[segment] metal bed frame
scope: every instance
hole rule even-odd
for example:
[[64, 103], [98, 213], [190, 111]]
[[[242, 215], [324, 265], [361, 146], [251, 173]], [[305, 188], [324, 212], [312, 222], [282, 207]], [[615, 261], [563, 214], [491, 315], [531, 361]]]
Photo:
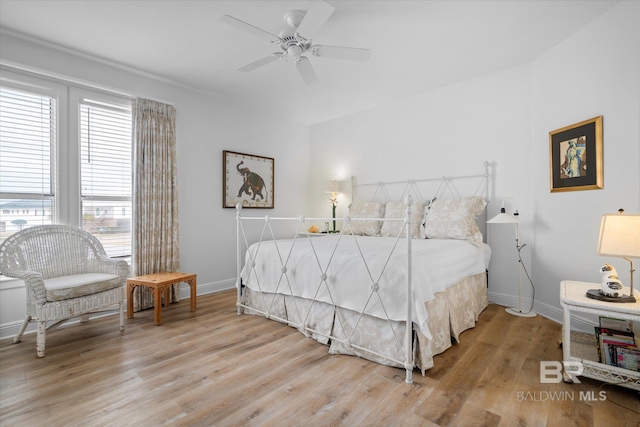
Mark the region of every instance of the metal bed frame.
[[[246, 262], [251, 269], [255, 269], [255, 258], [248, 250], [250, 245], [246, 227], [249, 222], [262, 220], [263, 224], [257, 244], [261, 245], [263, 241], [274, 240], [277, 249], [277, 239], [272, 224], [281, 222], [297, 224], [291, 251], [295, 248], [295, 239], [307, 237], [317, 259], [312, 238], [307, 230], [307, 225], [313, 221], [329, 221], [333, 218], [282, 217], [256, 216], [243, 216], [240, 203], [236, 207], [237, 257], [237, 314], [241, 314], [247, 309], [296, 328], [303, 332], [317, 335], [340, 342], [348, 348], [353, 348], [388, 360], [404, 367], [406, 374], [405, 382], [411, 384], [414, 365], [413, 354], [413, 326], [412, 297], [413, 293], [412, 272], [411, 206], [414, 200], [434, 200], [448, 194], [455, 198], [462, 197], [455, 183], [478, 180], [479, 184], [472, 195], [488, 198], [489, 190], [489, 162], [483, 162], [484, 174], [412, 180], [358, 184], [352, 176], [352, 200], [361, 200], [364, 188], [374, 194], [366, 200], [388, 201], [393, 200], [403, 200], [406, 205], [406, 215], [402, 218], [352, 218], [348, 216], [343, 219], [343, 227], [333, 252], [344, 238], [352, 238], [356, 240], [362, 236], [345, 234], [353, 221], [404, 221], [403, 229], [395, 238], [389, 257], [394, 253], [396, 247], [404, 240], [407, 249], [406, 264], [407, 307], [404, 337], [398, 337], [392, 327], [388, 315], [386, 320], [393, 333], [402, 358], [399, 360], [358, 345], [350, 341], [372, 299], [376, 298], [385, 308], [379, 293], [377, 278], [370, 275], [371, 283], [366, 305], [358, 313], [359, 317], [348, 338], [337, 337], [312, 328], [307, 324], [315, 299], [311, 303], [307, 312], [298, 318], [304, 320], [296, 322], [278, 316], [268, 310], [260, 310], [243, 303], [243, 294], [246, 284], [242, 284], [241, 275], [243, 264], [243, 249], [247, 250]], [[289, 291], [294, 295], [287, 274], [289, 267], [287, 263], [291, 254], [281, 254], [279, 249], [281, 275], [278, 285], [289, 286]], [[319, 281], [316, 296], [323, 285], [327, 288], [334, 310], [336, 306], [327, 283], [327, 270], [331, 264], [331, 259], [326, 266], [319, 265]], [[435, 193], [429, 198], [423, 197], [421, 187], [424, 183], [437, 185]], [[392, 198], [391, 193], [392, 189], [400, 188], [400, 198]], [[336, 320], [342, 324], [342, 330], [346, 330], [340, 317], [336, 312]], [[482, 227], [484, 237], [487, 227]], [[360, 250], [363, 261], [367, 262]], [[480, 223], [485, 224], [483, 218]]]

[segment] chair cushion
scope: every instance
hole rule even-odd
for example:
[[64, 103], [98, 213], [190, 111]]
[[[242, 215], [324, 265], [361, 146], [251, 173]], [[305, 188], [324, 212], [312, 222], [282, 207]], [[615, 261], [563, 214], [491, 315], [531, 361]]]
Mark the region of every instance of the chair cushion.
[[97, 293], [123, 286], [122, 280], [119, 275], [99, 273], [85, 273], [58, 277], [44, 280], [47, 301], [57, 301], [80, 297]]

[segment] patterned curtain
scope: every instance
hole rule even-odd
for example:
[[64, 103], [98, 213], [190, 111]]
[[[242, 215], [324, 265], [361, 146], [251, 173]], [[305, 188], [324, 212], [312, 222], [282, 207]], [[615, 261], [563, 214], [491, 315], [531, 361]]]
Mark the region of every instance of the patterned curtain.
[[[136, 276], [168, 271], [179, 271], [179, 245], [176, 144], [176, 112], [174, 107], [149, 100], [137, 99], [133, 113], [134, 129], [134, 161], [136, 165], [134, 175], [134, 224], [133, 275]], [[134, 310], [139, 311], [153, 306], [153, 295], [146, 287], [138, 286], [134, 292]], [[172, 287], [171, 302], [179, 300], [179, 284]]]

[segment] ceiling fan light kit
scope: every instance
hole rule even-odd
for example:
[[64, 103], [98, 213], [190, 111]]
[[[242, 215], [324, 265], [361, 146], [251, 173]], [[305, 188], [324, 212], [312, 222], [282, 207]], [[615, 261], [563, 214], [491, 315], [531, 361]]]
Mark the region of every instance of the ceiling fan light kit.
[[305, 11], [297, 10], [294, 10], [287, 12], [284, 17], [284, 21], [292, 28], [298, 28], [302, 22], [306, 13]]
[[[295, 65], [302, 79], [306, 85], [313, 85], [319, 81], [308, 57], [303, 55], [310, 53], [312, 56], [364, 62], [368, 60], [372, 51], [368, 49], [320, 45], [313, 45], [311, 39], [324, 24], [335, 10], [333, 6], [323, 1], [318, 1], [313, 3], [308, 12], [297, 10], [288, 11], [284, 16], [284, 22], [289, 26], [276, 35], [228, 15], [222, 16], [222, 21], [242, 30], [266, 39], [280, 46], [281, 50], [270, 55], [240, 67], [238, 71], [249, 72], [280, 59], [291, 60]], [[307, 39], [300, 34], [306, 35]]]

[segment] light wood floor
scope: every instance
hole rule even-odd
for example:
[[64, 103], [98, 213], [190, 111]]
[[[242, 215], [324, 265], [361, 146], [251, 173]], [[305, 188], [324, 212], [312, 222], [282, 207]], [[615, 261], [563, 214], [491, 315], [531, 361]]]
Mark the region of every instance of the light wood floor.
[[[424, 376], [414, 371], [414, 385], [405, 384], [403, 370], [381, 366], [355, 357], [328, 355], [327, 348], [289, 327], [261, 317], [236, 314], [233, 291], [198, 297], [198, 312], [190, 313], [188, 299], [163, 309], [163, 324], [154, 327], [152, 309], [135, 315], [122, 334], [118, 329], [116, 315], [49, 332], [45, 359], [36, 359], [34, 334], [26, 335], [18, 345], [4, 339], [0, 343], [0, 426], [140, 426], [176, 425], [185, 426], [264, 425], [283, 426], [343, 425], [508, 426], [637, 426], [640, 420], [638, 394], [631, 390], [586, 379], [580, 384], [540, 384], [539, 379], [539, 360], [561, 360], [561, 351], [556, 344], [562, 327], [548, 319], [511, 317], [499, 306], [491, 305], [482, 313], [477, 327], [462, 334], [462, 342], [435, 358], [435, 367]], [[605, 392], [605, 401], [580, 400], [579, 391]]]

